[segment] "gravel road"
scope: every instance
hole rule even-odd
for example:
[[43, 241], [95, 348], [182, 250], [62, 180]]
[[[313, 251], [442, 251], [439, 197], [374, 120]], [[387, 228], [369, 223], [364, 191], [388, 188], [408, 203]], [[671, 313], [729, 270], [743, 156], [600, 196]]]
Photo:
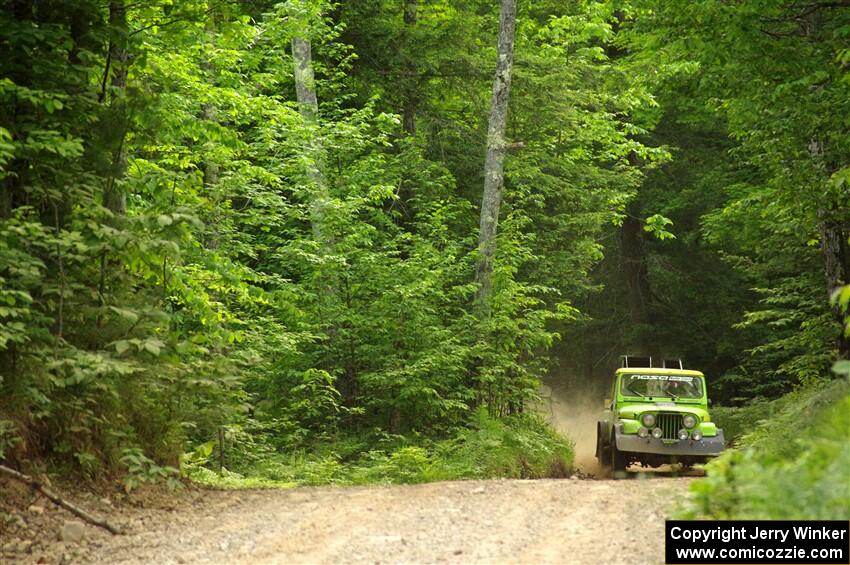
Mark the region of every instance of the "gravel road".
[[[664, 521], [683, 499], [692, 478], [654, 472], [629, 473], [626, 479], [505, 480], [448, 482], [405, 486], [323, 487], [259, 491], [218, 491], [189, 488], [171, 495], [160, 490], [106, 496], [79, 490], [72, 495], [77, 502], [126, 529], [128, 534], [117, 537], [78, 521], [18, 484], [0, 481], [0, 563], [80, 563], [209, 564], [430, 563], [627, 564], [663, 563]], [[576, 439], [576, 462], [582, 473], [600, 476], [593, 456], [594, 438], [580, 432], [594, 426], [596, 409], [564, 405], [555, 394], [545, 411], [554, 426]], [[61, 540], [67, 527], [84, 539]]]
[[148, 502], [142, 507], [117, 507], [112, 516], [131, 530], [128, 535], [114, 536], [86, 525], [86, 540], [72, 547], [57, 541], [18, 557], [20, 562], [129, 563], [235, 563], [240, 564], [351, 563], [635, 563], [663, 563], [663, 520], [683, 497], [691, 478], [644, 475], [624, 480], [509, 480], [449, 482], [407, 486], [325, 487], [267, 491], [185, 491], [177, 499]]

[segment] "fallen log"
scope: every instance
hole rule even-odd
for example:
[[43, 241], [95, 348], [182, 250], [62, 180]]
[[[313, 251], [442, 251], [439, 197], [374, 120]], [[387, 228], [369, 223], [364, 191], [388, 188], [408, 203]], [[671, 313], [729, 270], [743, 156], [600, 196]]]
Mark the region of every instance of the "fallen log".
[[30, 476], [21, 473], [3, 465], [0, 465], [0, 473], [18, 481], [25, 483], [32, 489], [37, 491], [57, 505], [69, 511], [89, 523], [107, 530], [113, 534], [118, 535], [123, 533], [121, 529], [111, 524], [107, 521], [96, 517], [85, 510], [73, 504], [61, 497], [51, 491], [38, 481]]

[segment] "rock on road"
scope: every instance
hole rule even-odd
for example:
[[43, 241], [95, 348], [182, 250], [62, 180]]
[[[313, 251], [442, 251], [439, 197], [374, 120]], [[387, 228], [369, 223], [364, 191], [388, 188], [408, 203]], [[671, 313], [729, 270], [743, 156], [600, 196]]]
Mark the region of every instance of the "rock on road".
[[112, 537], [101, 532], [90, 532], [93, 544], [83, 559], [99, 563], [268, 563], [272, 564], [315, 563], [659, 563], [663, 563], [664, 520], [685, 495], [690, 478], [657, 477], [644, 480], [510, 480], [449, 482], [404, 486], [324, 487], [261, 491], [201, 491], [170, 509], [143, 508], [125, 516], [132, 526], [129, 535]]

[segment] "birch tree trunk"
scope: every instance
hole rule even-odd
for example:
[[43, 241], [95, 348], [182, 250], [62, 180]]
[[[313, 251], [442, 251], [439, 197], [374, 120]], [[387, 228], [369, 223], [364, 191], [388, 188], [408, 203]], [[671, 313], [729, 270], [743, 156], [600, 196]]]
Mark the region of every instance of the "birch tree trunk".
[[501, 5], [498, 45], [498, 57], [493, 86], [491, 108], [488, 129], [484, 188], [480, 219], [479, 243], [478, 248], [480, 255], [477, 266], [476, 279], [479, 285], [477, 301], [481, 313], [485, 316], [489, 314], [489, 304], [492, 292], [493, 259], [496, 249], [496, 238], [504, 178], [504, 159], [507, 145], [505, 137], [508, 109], [509, 92], [513, 61], [513, 51], [516, 21], [516, 0], [502, 0]]
[[292, 50], [297, 102], [307, 133], [304, 149], [306, 160], [306, 172], [312, 194], [310, 206], [311, 225], [314, 238], [321, 243], [325, 240], [323, 226], [328, 200], [327, 182], [323, 169], [323, 160], [318, 125], [318, 106], [311, 55], [311, 45], [310, 40], [302, 37], [292, 37]]

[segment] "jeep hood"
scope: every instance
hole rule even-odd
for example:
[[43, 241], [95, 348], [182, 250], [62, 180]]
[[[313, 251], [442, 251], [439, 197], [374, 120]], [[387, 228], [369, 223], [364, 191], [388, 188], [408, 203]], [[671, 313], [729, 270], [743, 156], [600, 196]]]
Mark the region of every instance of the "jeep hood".
[[620, 409], [618, 414], [620, 418], [635, 419], [640, 419], [637, 417], [646, 412], [665, 412], [670, 413], [693, 414], [699, 416], [702, 421], [708, 421], [708, 412], [701, 404], [676, 404], [669, 402], [660, 401], [658, 402], [645, 402], [625, 405]]

